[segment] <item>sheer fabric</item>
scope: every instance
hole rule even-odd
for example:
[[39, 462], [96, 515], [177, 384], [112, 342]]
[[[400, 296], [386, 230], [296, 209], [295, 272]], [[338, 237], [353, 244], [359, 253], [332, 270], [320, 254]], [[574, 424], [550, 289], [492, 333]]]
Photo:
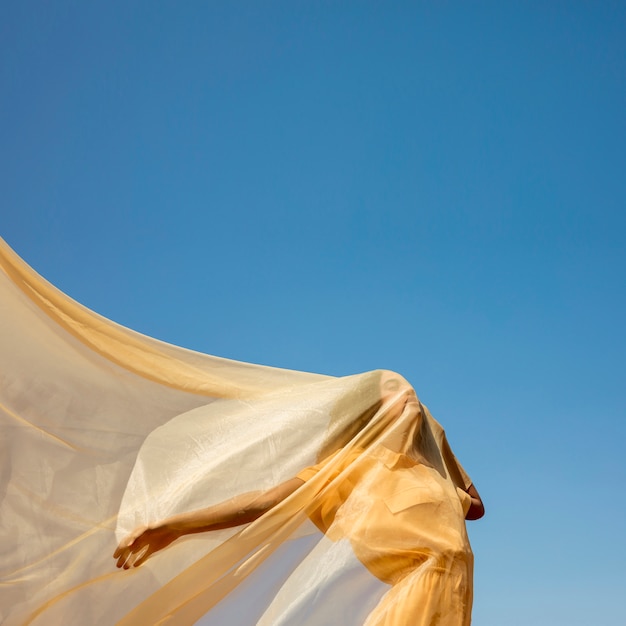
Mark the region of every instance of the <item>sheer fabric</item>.
[[[82, 307], [42, 279], [0, 240], [0, 423], [2, 584], [0, 588], [0, 621], [7, 624], [258, 624], [451, 625], [469, 625], [472, 595], [472, 555], [464, 525], [469, 478], [452, 453], [442, 429], [401, 376], [385, 370], [338, 378], [241, 363], [181, 349], [132, 332]], [[195, 535], [176, 542], [134, 570], [118, 571], [111, 556], [119, 540], [139, 525], [226, 500], [243, 492], [268, 489], [298, 474], [306, 482], [293, 494], [255, 521], [243, 527]]]

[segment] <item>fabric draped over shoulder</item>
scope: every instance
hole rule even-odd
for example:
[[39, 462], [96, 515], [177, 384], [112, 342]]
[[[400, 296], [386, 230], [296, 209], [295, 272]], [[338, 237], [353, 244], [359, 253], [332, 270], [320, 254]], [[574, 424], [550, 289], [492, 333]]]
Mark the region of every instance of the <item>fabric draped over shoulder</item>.
[[[384, 370], [338, 378], [243, 363], [186, 350], [141, 335], [89, 311], [46, 282], [0, 240], [0, 480], [2, 549], [0, 599], [0, 622], [7, 624], [240, 624], [469, 625], [472, 599], [472, 557], [464, 521], [471, 481], [453, 454], [442, 429], [401, 376]], [[305, 482], [293, 494], [253, 522], [242, 527], [188, 536], [158, 553], [138, 568], [120, 572], [111, 556], [118, 541], [138, 526], [153, 523], [173, 514], [203, 508], [246, 492], [269, 489], [297, 475]]]

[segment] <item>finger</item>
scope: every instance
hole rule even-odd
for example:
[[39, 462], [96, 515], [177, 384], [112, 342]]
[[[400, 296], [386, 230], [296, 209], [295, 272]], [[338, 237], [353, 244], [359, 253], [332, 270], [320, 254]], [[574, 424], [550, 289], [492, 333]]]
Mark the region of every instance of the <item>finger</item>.
[[126, 547], [121, 544], [123, 543], [120, 543], [115, 550], [113, 554], [113, 558], [116, 559], [121, 555], [125, 548]]
[[126, 549], [120, 553], [116, 565], [116, 567], [121, 568], [127, 561], [130, 555], [130, 550]]
[[134, 559], [133, 567], [138, 567], [144, 563], [155, 551], [149, 544], [145, 549], [145, 550], [137, 554], [138, 558]]
[[125, 561], [123, 562], [122, 567], [126, 570], [131, 568], [136, 558], [136, 554], [131, 551], [130, 550]]

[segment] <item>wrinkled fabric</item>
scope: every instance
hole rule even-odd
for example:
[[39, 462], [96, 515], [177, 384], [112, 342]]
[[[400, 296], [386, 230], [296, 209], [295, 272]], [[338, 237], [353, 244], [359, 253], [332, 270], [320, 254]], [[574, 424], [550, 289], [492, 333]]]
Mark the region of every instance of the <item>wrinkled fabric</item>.
[[[450, 449], [443, 431], [401, 376], [384, 370], [338, 378], [249, 364], [184, 350], [135, 333], [86, 309], [47, 283], [0, 240], [0, 515], [1, 551], [0, 622], [8, 624], [259, 624], [463, 626], [470, 623], [472, 595], [472, 555], [463, 520], [470, 500], [465, 491], [472, 483]], [[126, 571], [117, 570], [112, 555], [118, 541], [137, 526], [220, 502], [245, 492], [268, 489], [296, 475], [306, 481], [292, 495], [252, 523], [242, 527], [188, 536], [151, 557], [143, 566]]]

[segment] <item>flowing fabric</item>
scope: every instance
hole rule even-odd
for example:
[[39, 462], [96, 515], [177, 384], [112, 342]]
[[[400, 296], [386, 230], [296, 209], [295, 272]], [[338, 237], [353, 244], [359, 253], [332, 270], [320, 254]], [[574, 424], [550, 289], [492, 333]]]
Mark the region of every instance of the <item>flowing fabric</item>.
[[[0, 240], [0, 517], [1, 547], [0, 622], [10, 625], [108, 624], [200, 624], [319, 625], [460, 626], [470, 624], [473, 560], [463, 520], [470, 500], [465, 491], [472, 483], [450, 449], [443, 431], [401, 376], [384, 370], [338, 378], [243, 363], [184, 350], [135, 333], [86, 309], [47, 283]], [[144, 565], [126, 571], [116, 570], [112, 554], [119, 540], [135, 528], [177, 513], [203, 508], [246, 492], [266, 490], [297, 475], [305, 482], [292, 495], [253, 522], [242, 527], [188, 536], [151, 557]]]

